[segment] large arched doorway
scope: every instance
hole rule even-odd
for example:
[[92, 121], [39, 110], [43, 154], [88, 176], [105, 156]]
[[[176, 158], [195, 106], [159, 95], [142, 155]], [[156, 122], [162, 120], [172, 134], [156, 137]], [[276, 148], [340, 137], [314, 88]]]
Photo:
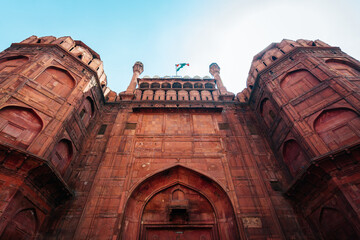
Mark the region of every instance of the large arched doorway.
[[218, 239], [240, 239], [234, 211], [230, 200], [226, 193], [221, 186], [211, 179], [199, 173], [181, 166], [176, 166], [154, 175], [148, 178], [137, 186], [132, 192], [127, 202], [123, 218], [121, 232], [119, 238], [124, 239], [199, 239], [203, 240]]

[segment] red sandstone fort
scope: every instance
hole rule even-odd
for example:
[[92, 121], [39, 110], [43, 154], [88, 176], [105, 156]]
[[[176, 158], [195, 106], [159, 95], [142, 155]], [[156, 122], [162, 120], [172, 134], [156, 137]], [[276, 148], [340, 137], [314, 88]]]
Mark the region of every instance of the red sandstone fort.
[[210, 77], [140, 77], [144, 67], [140, 61], [133, 65], [133, 75], [126, 90], [118, 94], [109, 89], [100, 56], [83, 42], [74, 40], [70, 37], [32, 37], [14, 44], [0, 54], [0, 239], [99, 239], [124, 240], [141, 239], [154, 240], [177, 239], [205, 240], [216, 239], [271, 239], [360, 239], [360, 62], [340, 50], [321, 41], [287, 40], [272, 44], [255, 56], [250, 68], [246, 89], [235, 95], [227, 90], [220, 77], [220, 67], [214, 62], [209, 67]]

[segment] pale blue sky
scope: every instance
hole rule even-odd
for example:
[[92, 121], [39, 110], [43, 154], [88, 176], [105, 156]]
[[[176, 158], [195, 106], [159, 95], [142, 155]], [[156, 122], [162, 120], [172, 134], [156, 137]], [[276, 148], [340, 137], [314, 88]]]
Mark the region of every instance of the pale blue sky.
[[67, 1], [44, 1], [34, 0], [30, 1], [0, 0], [1, 17], [0, 24], [0, 49], [4, 50], [14, 42], [19, 42], [32, 35], [43, 36], [70, 36], [74, 39], [82, 41], [99, 53], [104, 63], [105, 71], [108, 77], [108, 86], [116, 92], [125, 90], [131, 78], [134, 61], [143, 61], [145, 69], [143, 75], [156, 76], [175, 75], [174, 63], [189, 62], [191, 67], [182, 68], [179, 75], [200, 76], [210, 75], [207, 67], [213, 62], [217, 62], [221, 68], [221, 76], [228, 90], [236, 93], [244, 89], [252, 57], [273, 42], [278, 42], [285, 38], [295, 40], [301, 38], [314, 40], [320, 39], [331, 45], [340, 47], [343, 51], [360, 60], [360, 1], [356, 0], [305, 0], [301, 1], [269, 0], [246, 1], [242, 0], [191, 0], [174, 1], [166, 0], [147, 1], [143, 0], [133, 1]]

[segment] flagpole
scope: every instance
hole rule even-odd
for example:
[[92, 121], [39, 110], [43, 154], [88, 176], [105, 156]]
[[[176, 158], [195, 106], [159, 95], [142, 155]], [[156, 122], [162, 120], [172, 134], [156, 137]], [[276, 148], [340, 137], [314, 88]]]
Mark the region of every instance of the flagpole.
[[177, 75], [177, 70], [176, 72], [177, 68], [176, 63], [175, 65], [176, 77]]

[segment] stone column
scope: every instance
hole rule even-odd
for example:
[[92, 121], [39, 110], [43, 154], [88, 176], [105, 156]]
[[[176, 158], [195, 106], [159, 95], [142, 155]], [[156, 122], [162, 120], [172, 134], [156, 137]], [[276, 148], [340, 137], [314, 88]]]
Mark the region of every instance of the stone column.
[[212, 63], [209, 67], [209, 71], [212, 76], [213, 76], [216, 81], [217, 87], [219, 90], [221, 95], [225, 95], [227, 94], [227, 90], [223, 84], [220, 75], [220, 67], [216, 64], [218, 63]]
[[139, 76], [143, 71], [143, 63], [142, 63], [139, 61], [138, 61], [134, 64], [133, 69], [133, 75], [130, 83], [126, 91], [126, 94], [133, 94], [136, 88], [137, 82], [137, 80]]

